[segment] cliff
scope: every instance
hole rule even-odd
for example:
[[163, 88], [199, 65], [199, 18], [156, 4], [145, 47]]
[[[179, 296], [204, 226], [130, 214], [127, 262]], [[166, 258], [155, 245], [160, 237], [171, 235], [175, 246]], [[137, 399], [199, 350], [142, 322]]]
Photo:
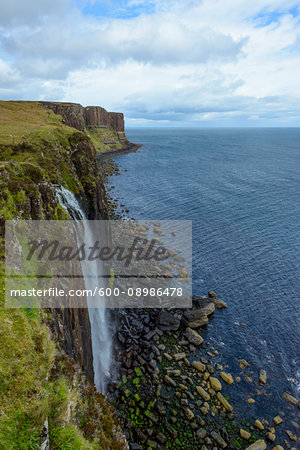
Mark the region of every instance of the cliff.
[[52, 102], [41, 102], [42, 106], [51, 110], [56, 114], [60, 115], [64, 124], [87, 134], [91, 139], [97, 151], [125, 150], [130, 144], [126, 137], [124, 127], [124, 117], [122, 113], [114, 112], [109, 112], [99, 106], [90, 106], [84, 107], [79, 104], [74, 103]]
[[[46, 427], [44, 442], [52, 448], [123, 448], [127, 445], [112, 407], [102, 395], [96, 395], [93, 385], [93, 367], [90, 325], [87, 308], [78, 309], [70, 308], [50, 310], [4, 309], [5, 286], [4, 281], [4, 234], [5, 220], [13, 218], [39, 220], [47, 219], [66, 220], [71, 219], [57, 202], [56, 191], [57, 185], [63, 186], [75, 194], [89, 219], [108, 219], [105, 191], [97, 166], [95, 145], [87, 132], [79, 131], [82, 107], [78, 105], [62, 106], [55, 104], [60, 115], [36, 102], [0, 102], [0, 303], [0, 381], [1, 387], [0, 410], [0, 441], [4, 448], [37, 448], [41, 442], [41, 429]], [[67, 119], [75, 126], [68, 126], [62, 122]]]

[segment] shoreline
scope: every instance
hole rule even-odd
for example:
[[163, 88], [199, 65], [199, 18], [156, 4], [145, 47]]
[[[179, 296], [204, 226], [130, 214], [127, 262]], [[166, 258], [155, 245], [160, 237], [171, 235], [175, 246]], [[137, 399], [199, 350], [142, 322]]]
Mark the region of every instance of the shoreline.
[[[176, 314], [180, 319], [176, 329], [164, 330], [157, 324], [157, 312], [149, 311], [141, 316], [141, 310], [126, 311], [115, 338], [119, 344], [119, 362], [122, 379], [112, 394], [113, 402], [118, 412], [132, 449], [155, 448], [179, 448], [196, 449], [237, 448], [248, 449], [273, 448], [281, 450], [280, 443], [287, 448], [294, 449], [296, 434], [282, 427], [290, 428], [290, 421], [280, 410], [275, 417], [268, 417], [269, 421], [259, 416], [254, 421], [243, 416], [234, 414], [234, 403], [230, 405], [230, 384], [237, 385], [242, 379], [249, 380], [253, 375], [250, 364], [243, 360], [235, 361], [236, 365], [240, 362], [241, 376], [232, 377], [228, 364], [211, 345], [205, 322], [188, 332], [189, 324], [182, 317], [188, 312], [202, 315], [203, 311], [195, 303], [192, 310], [176, 310], [174, 315], [169, 313], [169, 320], [176, 322]], [[109, 162], [109, 170], [105, 169], [106, 173], [105, 187], [109, 192], [115, 186], [109, 186], [108, 176], [121, 174], [118, 165], [112, 158]], [[118, 212], [118, 201], [111, 196], [110, 212], [116, 218], [128, 217], [129, 209]], [[256, 382], [262, 395], [271, 386], [258, 373]], [[208, 309], [212, 310], [209, 319], [214, 316], [213, 298], [199, 297], [197, 301], [207, 302]], [[249, 384], [248, 397], [243, 400], [250, 405], [255, 402], [250, 393], [254, 387]], [[300, 408], [297, 400], [293, 409]], [[170, 443], [170, 439], [176, 442], [176, 446]], [[202, 332], [206, 335], [205, 340], [201, 337]], [[195, 345], [194, 340], [202, 343]]]
[[125, 146], [121, 149], [113, 149], [108, 151], [102, 152], [97, 152], [97, 159], [101, 159], [103, 157], [108, 156], [112, 157], [113, 155], [114, 157], [119, 156], [124, 154], [136, 152], [137, 150], [143, 146], [142, 144], [130, 143], [129, 144]]

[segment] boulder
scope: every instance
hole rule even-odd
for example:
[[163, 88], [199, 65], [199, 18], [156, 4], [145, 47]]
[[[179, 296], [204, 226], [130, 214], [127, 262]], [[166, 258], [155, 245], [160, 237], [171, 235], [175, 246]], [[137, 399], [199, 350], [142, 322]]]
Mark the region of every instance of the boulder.
[[250, 439], [251, 435], [252, 434], [243, 429], [240, 429], [240, 435], [243, 439], [248, 440]]
[[200, 362], [198, 361], [193, 361], [192, 364], [192, 366], [201, 372], [204, 372], [206, 368], [206, 366]]
[[185, 333], [189, 342], [194, 345], [201, 345], [204, 341], [204, 340], [197, 331], [194, 330], [188, 327]]
[[260, 373], [259, 380], [261, 384], [266, 384], [267, 378], [267, 374], [266, 370], [262, 370], [264, 369], [260, 370]]
[[233, 408], [225, 398], [219, 391], [217, 394], [217, 397], [220, 402], [228, 412], [232, 412]]
[[276, 437], [274, 433], [270, 432], [267, 432], [266, 435], [266, 439], [267, 437], [268, 441], [273, 442], [275, 442]]
[[245, 368], [249, 367], [250, 365], [246, 360], [242, 359], [240, 359], [239, 361], [238, 359], [239, 366], [244, 369]]
[[188, 420], [192, 420], [194, 417], [194, 413], [188, 408], [185, 409], [185, 414]]
[[196, 433], [197, 440], [198, 439], [204, 439], [206, 437], [207, 433], [207, 431], [203, 428], [199, 428]]
[[199, 309], [208, 316], [212, 314], [215, 310], [215, 306], [214, 302], [209, 299], [204, 299], [200, 297], [196, 297], [195, 299], [194, 297], [194, 304], [196, 305], [197, 309]]
[[232, 375], [223, 371], [221, 372], [220, 373], [220, 377], [228, 384], [233, 384], [234, 381]]
[[289, 430], [285, 430], [286, 433], [290, 440], [294, 441], [295, 442], [297, 441], [297, 437], [296, 436], [293, 432]]
[[210, 395], [206, 392], [204, 388], [200, 386], [196, 386], [196, 389], [198, 393], [205, 401], [209, 401], [210, 399]]
[[224, 300], [216, 298], [215, 299], [214, 297], [213, 302], [216, 308], [221, 309], [227, 308], [227, 304]]
[[283, 420], [279, 415], [273, 418], [273, 420], [274, 424], [277, 425], [281, 424], [283, 421]]
[[183, 323], [190, 328], [198, 328], [208, 323], [208, 318], [206, 314], [200, 309], [196, 309], [192, 310], [189, 310], [185, 311], [183, 316], [182, 319]]
[[297, 405], [298, 402], [296, 398], [291, 395], [287, 393], [284, 393], [283, 396], [284, 399], [289, 402], [295, 405]]
[[213, 291], [209, 291], [208, 294], [208, 296], [212, 298], [216, 298], [216, 293]]
[[179, 361], [185, 358], [186, 357], [186, 353], [182, 352], [183, 353], [176, 353], [174, 356], [175, 361]]
[[248, 450], [264, 450], [268, 447], [267, 446], [264, 440], [260, 439], [261, 440], [258, 440], [254, 443], [245, 449]]
[[222, 390], [222, 386], [220, 382], [217, 378], [213, 377], [210, 376], [209, 379], [210, 384], [213, 390], [217, 392]]
[[254, 424], [255, 427], [262, 431], [264, 430], [264, 425], [257, 419]]
[[216, 441], [219, 446], [223, 449], [227, 447], [227, 443], [225, 441], [219, 434], [214, 431], [212, 432], [211, 432], [210, 436]]
[[160, 311], [158, 318], [158, 328], [159, 328], [164, 331], [175, 331], [179, 328], [180, 324], [180, 320], [178, 317], [171, 313], [167, 311]]

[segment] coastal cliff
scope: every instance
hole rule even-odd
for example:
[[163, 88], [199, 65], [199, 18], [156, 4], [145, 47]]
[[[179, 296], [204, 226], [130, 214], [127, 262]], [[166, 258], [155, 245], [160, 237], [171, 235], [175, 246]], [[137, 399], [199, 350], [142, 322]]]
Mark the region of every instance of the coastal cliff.
[[[109, 448], [124, 449], [128, 446], [113, 408], [102, 394], [97, 393], [93, 384], [94, 379], [90, 322], [87, 308], [68, 308], [43, 310], [29, 309], [4, 309], [5, 288], [4, 255], [4, 235], [5, 221], [10, 219], [53, 220], [70, 220], [69, 216], [59, 204], [56, 194], [57, 187], [61, 186], [75, 194], [88, 219], [105, 219], [109, 218], [104, 186], [97, 167], [96, 149], [85, 125], [82, 130], [82, 113], [84, 118], [84, 108], [79, 105], [69, 104], [47, 103], [47, 107], [36, 102], [0, 102], [0, 264], [1, 278], [0, 293], [1, 299], [0, 316], [0, 382], [1, 386], [0, 415], [0, 442], [7, 448]], [[108, 117], [113, 126], [121, 126], [123, 120], [113, 115]], [[115, 129], [104, 128], [110, 132], [118, 133]]]
[[90, 106], [84, 107], [79, 104], [73, 103], [51, 102], [41, 102], [42, 106], [51, 110], [56, 114], [60, 115], [64, 124], [87, 134], [91, 139], [97, 151], [101, 152], [117, 150], [125, 150], [130, 144], [125, 135], [124, 122], [124, 117], [122, 113], [114, 112], [110, 112], [99, 106]]

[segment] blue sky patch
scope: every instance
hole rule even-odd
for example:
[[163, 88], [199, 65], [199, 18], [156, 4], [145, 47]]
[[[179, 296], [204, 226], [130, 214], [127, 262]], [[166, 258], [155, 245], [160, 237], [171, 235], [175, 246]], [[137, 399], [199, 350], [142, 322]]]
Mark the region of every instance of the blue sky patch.
[[77, 6], [81, 10], [82, 14], [97, 17], [115, 18], [122, 19], [126, 19], [136, 17], [142, 14], [152, 14], [155, 8], [152, 2], [132, 2], [129, 0], [123, 0], [119, 1], [113, 0], [103, 0], [87, 1], [83, 3], [81, 0], [77, 0]]
[[273, 11], [263, 10], [252, 18], [256, 21], [256, 27], [263, 27], [267, 26], [272, 23], [277, 23], [280, 19], [282, 17], [286, 15], [291, 15], [295, 18], [300, 18], [299, 8], [298, 7], [294, 7], [286, 10], [277, 11]]

